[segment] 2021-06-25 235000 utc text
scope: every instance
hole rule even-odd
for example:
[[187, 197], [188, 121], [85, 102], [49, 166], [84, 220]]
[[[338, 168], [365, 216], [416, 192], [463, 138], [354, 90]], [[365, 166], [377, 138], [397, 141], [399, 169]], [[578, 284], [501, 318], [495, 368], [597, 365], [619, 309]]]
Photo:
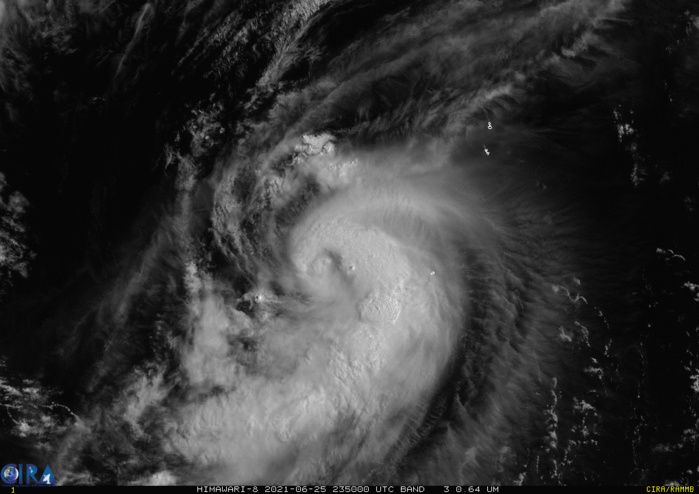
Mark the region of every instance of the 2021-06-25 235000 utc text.
[[286, 494], [300, 493], [311, 494], [339, 494], [362, 493], [388, 493], [392, 494], [405, 493], [424, 493], [439, 492], [452, 494], [471, 493], [475, 494], [500, 492], [500, 486], [462, 486], [447, 485], [443, 486], [319, 486], [197, 486], [197, 493], [235, 492], [239, 493]]

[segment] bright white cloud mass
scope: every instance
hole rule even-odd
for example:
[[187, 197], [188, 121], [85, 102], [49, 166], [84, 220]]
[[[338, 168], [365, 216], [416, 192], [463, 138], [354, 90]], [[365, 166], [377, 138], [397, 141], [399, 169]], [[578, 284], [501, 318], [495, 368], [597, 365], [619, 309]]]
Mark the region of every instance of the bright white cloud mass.
[[[543, 484], [693, 482], [699, 469], [687, 453], [695, 426], [696, 372], [693, 284], [699, 271], [686, 225], [692, 224], [699, 195], [682, 155], [699, 111], [692, 75], [696, 75], [697, 13], [681, 1], [661, 12], [642, 1], [595, 0], [520, 2], [435, 1], [181, 2], [31, 1], [0, 1], [0, 272], [0, 310], [6, 336], [0, 384], [6, 462], [49, 464], [59, 484]], [[673, 413], [654, 409], [668, 380], [681, 383], [684, 393]], [[664, 355], [676, 352], [677, 366], [659, 371]], [[676, 335], [654, 330], [676, 324]], [[664, 66], [663, 77], [647, 67]]]

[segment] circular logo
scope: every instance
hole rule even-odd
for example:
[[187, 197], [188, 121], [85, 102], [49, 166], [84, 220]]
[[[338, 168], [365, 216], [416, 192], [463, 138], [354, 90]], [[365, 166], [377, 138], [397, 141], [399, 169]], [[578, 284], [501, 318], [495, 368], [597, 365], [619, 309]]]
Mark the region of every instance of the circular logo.
[[15, 483], [19, 477], [19, 473], [16, 467], [12, 466], [9, 466], [2, 471], [2, 476], [6, 483]]

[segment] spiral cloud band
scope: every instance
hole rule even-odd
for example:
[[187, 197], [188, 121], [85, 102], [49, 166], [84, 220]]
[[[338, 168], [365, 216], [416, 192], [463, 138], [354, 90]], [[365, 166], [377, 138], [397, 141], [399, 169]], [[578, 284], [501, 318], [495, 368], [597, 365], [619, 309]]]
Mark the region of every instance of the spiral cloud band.
[[[660, 11], [642, 0], [430, 1], [321, 0], [214, 2], [0, 0], [0, 285], [0, 319], [8, 329], [0, 360], [0, 403], [7, 416], [0, 442], [18, 455], [5, 462], [47, 462], [63, 484], [555, 484], [615, 481], [646, 482], [667, 458], [691, 448], [697, 417], [688, 412], [675, 420], [674, 436], [651, 419], [652, 358], [659, 345], [644, 311], [663, 305], [650, 295], [669, 293], [648, 267], [658, 255], [666, 271], [692, 257], [653, 245], [641, 225], [658, 223], [649, 188], [693, 183], [662, 145], [672, 133], [642, 128], [644, 95], [663, 91], [665, 104], [679, 106], [683, 86], [689, 95], [698, 16], [688, 7]], [[657, 82], [643, 64], [654, 57], [674, 60], [675, 84]], [[677, 365], [688, 394], [696, 360], [688, 353]], [[673, 464], [665, 477], [689, 482], [697, 465]], [[695, 213], [694, 191], [684, 190], [675, 219]], [[658, 53], [648, 55], [639, 24], [665, 43]], [[690, 335], [692, 315], [671, 306], [666, 313]], [[697, 108], [688, 97], [677, 117], [688, 128]], [[648, 20], [660, 16], [678, 26], [670, 36]], [[681, 290], [695, 295], [683, 263]], [[658, 437], [676, 437], [672, 448]]]
[[[463, 291], [456, 247], [467, 230], [462, 199], [438, 167], [400, 163], [407, 156], [383, 156], [398, 162], [367, 162], [368, 157], [352, 159], [327, 150], [314, 155], [311, 149], [300, 151], [307, 159], [296, 158], [283, 179], [271, 172], [260, 182], [277, 184], [278, 196], [263, 185], [256, 188], [270, 203], [266, 241], [274, 245], [268, 258], [254, 254], [257, 271], [249, 297], [254, 305], [254, 316], [233, 310], [231, 317], [225, 313], [225, 302], [212, 287], [199, 283], [192, 302], [194, 333], [192, 344], [183, 349], [183, 360], [191, 383], [227, 390], [182, 413], [187, 427], [173, 442], [173, 448], [195, 458], [229, 463], [230, 482], [252, 482], [270, 478], [280, 482], [313, 481], [320, 472], [331, 472], [337, 462], [348, 464], [349, 472], [360, 472], [387, 455], [397, 440], [419, 424], [450, 361], [464, 322]], [[312, 179], [323, 191], [282, 237], [274, 226], [274, 215], [285, 209], [301, 183]], [[244, 336], [254, 340], [254, 356], [244, 363], [228, 351], [228, 340]]]

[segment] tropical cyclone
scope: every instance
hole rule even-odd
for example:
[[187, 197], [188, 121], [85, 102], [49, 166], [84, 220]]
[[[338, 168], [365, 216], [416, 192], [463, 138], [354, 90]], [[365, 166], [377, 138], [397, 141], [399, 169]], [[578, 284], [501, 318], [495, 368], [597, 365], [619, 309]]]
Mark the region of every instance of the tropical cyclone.
[[[398, 443], [408, 441], [430, 406], [431, 401], [452, 358], [464, 321], [464, 290], [460, 275], [457, 242], [463, 242], [464, 214], [460, 212], [465, 202], [456, 191], [435, 199], [434, 192], [449, 177], [441, 165], [409, 164], [409, 154], [385, 153], [381, 163], [366, 162], [370, 157], [337, 155], [328, 135], [319, 137], [304, 136], [292, 160], [294, 172], [277, 181], [279, 196], [267, 195], [270, 225], [276, 209], [283, 209], [301, 182], [314, 181], [320, 190], [282, 239], [264, 235], [267, 242], [283, 246], [272, 257], [255, 259], [258, 270], [253, 292], [246, 297], [257, 306], [251, 318], [237, 311], [235, 323], [213, 324], [223, 304], [212, 291], [194, 298], [192, 309], [201, 325], [183, 360], [189, 363], [190, 374], [198, 383], [207, 359], [191, 356], [216, 350], [231, 327], [256, 327], [251, 333], [257, 341], [253, 366], [235, 367], [235, 379], [224, 386], [231, 392], [194, 405], [179, 415], [191, 427], [175, 431], [172, 448], [193, 460], [222, 462], [228, 466], [220, 481], [239, 483], [260, 481], [290, 483], [326, 481], [339, 464], [345, 465], [339, 478], [349, 481], [368, 476], [367, 465], [378, 465]], [[269, 194], [269, 188], [256, 187], [260, 194]], [[261, 182], [276, 182], [267, 175]]]
[[437, 0], [270, 0], [155, 2], [147, 0], [0, 0], [0, 317], [3, 333], [0, 392], [3, 462], [50, 462], [60, 484], [239, 484], [469, 484], [696, 483], [696, 376], [696, 309], [696, 244], [696, 172], [687, 168], [697, 131], [697, 15], [691, 0], [662, 4], [640, 0], [516, 0], [500, 2]]

